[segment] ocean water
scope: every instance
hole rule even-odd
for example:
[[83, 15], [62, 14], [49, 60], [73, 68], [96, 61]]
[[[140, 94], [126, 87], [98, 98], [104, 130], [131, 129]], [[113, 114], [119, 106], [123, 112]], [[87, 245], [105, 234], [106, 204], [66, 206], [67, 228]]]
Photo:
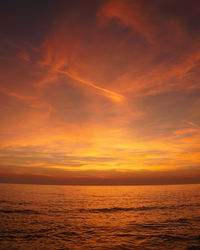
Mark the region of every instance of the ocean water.
[[144, 186], [52, 186], [38, 185], [0, 184], [0, 249], [102, 249], [200, 249], [200, 185]]

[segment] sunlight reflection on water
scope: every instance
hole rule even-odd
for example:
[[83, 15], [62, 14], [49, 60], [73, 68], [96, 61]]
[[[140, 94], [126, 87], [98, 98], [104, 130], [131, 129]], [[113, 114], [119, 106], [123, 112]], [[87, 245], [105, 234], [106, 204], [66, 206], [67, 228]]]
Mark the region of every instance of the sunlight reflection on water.
[[0, 214], [1, 218], [0, 227], [0, 231], [1, 249], [195, 249], [199, 249], [200, 245], [200, 185], [149, 186], [68, 186], [50, 186], [28, 185], [0, 184]]

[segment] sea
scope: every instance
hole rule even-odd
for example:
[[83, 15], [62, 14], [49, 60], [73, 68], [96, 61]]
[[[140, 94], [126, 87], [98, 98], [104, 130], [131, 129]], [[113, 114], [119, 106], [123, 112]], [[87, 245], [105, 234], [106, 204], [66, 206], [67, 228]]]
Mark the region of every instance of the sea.
[[200, 184], [184, 185], [130, 186], [67, 186], [45, 185], [1, 184], [0, 185], [0, 249], [6, 250], [13, 249], [22, 249], [26, 250], [37, 249], [105, 249], [187, 249], [189, 250], [200, 249]]

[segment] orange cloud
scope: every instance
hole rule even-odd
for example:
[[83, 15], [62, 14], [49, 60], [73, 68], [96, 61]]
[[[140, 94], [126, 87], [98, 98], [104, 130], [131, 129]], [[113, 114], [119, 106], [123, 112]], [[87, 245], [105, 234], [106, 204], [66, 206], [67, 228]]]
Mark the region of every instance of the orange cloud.
[[73, 79], [82, 83], [90, 86], [94, 88], [103, 92], [103, 96], [104, 95], [108, 97], [114, 101], [117, 102], [121, 102], [124, 98], [123, 96], [119, 94], [114, 92], [107, 89], [102, 88], [98, 86], [92, 82], [91, 82], [87, 80], [83, 79], [76, 75], [65, 71], [59, 70], [57, 70], [57, 72], [68, 76]]
[[99, 17], [104, 19], [105, 17], [108, 18], [117, 19], [122, 25], [127, 26], [132, 28], [137, 32], [150, 43], [154, 43], [154, 35], [158, 28], [159, 28], [157, 25], [157, 27], [151, 24], [148, 19], [149, 17], [143, 14], [142, 11], [141, 6], [138, 2], [134, 1], [125, 0], [125, 1], [120, 0], [114, 1], [112, 0], [107, 2], [99, 14]]

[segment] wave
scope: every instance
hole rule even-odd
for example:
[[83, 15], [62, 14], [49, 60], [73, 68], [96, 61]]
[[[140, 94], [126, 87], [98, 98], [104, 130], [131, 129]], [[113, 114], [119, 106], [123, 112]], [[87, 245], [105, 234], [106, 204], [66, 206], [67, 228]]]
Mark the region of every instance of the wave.
[[187, 207], [196, 207], [200, 206], [200, 204], [182, 204], [175, 206], [176, 205], [168, 206], [150, 206], [132, 207], [120, 207], [102, 208], [83, 208], [71, 210], [70, 209], [60, 210], [49, 209], [48, 212], [56, 214], [69, 213], [91, 213], [106, 213], [125, 212], [129, 212], [133, 211], [138, 212], [142, 211], [159, 210], [179, 210], [184, 209]]
[[5, 200], [0, 200], [0, 203], [7, 203], [7, 201]]
[[1, 209], [0, 208], [0, 213], [4, 213], [9, 214], [15, 213], [30, 214], [40, 214], [40, 212], [33, 210], [26, 209], [20, 210], [16, 209], [16, 210]]
[[79, 212], [99, 213], [106, 213], [121, 212], [136, 211], [140, 211], [157, 210], [162, 210], [175, 209], [175, 210], [193, 206], [200, 206], [200, 204], [180, 204], [182, 205], [174, 206], [150, 206], [132, 207], [117, 207], [107, 208], [89, 209], [80, 209]]
[[3, 203], [17, 205], [28, 205], [32, 204], [32, 202], [20, 201], [21, 202], [12, 201], [4, 200], [0, 200], [0, 204]]
[[[131, 207], [121, 207], [101, 208], [89, 208], [85, 209], [85, 208], [70, 210], [67, 209], [63, 210], [54, 210], [50, 209], [46, 210], [45, 209], [40, 211], [29, 209], [0, 209], [0, 213], [4, 213], [9, 214], [13, 213], [30, 214], [41, 214], [48, 211], [48, 212], [56, 214], [69, 213], [95, 213], [109, 213], [132, 212], [130, 211], [137, 212], [143, 211], [160, 210], [179, 210], [184, 209], [187, 207], [196, 207], [200, 206], [200, 204], [182, 204], [175, 206], [176, 205], [168, 206], [151, 206]], [[178, 219], [181, 220], [176, 222], [186, 223], [186, 219]], [[173, 222], [169, 220], [168, 220], [167, 222]]]

